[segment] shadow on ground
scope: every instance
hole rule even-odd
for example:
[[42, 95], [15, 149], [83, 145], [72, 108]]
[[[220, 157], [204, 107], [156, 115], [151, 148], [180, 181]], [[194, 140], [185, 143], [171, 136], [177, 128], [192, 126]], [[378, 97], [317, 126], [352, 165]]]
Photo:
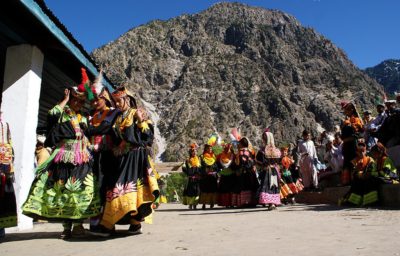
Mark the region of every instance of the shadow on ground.
[[[27, 232], [25, 233], [7, 233], [5, 237], [0, 240], [0, 244], [3, 243], [10, 242], [23, 241], [43, 239], [48, 239], [61, 240], [60, 237], [61, 232]], [[123, 238], [136, 235], [131, 234], [126, 230], [118, 230], [109, 237], [101, 237], [88, 234], [88, 233], [82, 236], [76, 237], [72, 237], [64, 242], [95, 242], [104, 241], [108, 240], [113, 239]]]
[[[378, 206], [365, 208], [359, 207], [343, 206], [323, 204], [310, 205], [302, 204], [297, 204], [293, 205], [284, 205], [280, 206], [274, 211], [283, 212], [308, 211], [324, 212], [331, 211], [343, 211], [366, 210], [398, 210], [398, 208], [380, 207]], [[260, 207], [248, 208], [231, 208], [217, 207], [212, 209], [208, 208], [204, 210], [200, 208], [196, 210], [177, 208], [178, 209], [157, 209], [156, 212], [183, 212], [178, 215], [207, 215], [230, 214], [241, 214], [257, 212], [270, 211], [267, 207]]]

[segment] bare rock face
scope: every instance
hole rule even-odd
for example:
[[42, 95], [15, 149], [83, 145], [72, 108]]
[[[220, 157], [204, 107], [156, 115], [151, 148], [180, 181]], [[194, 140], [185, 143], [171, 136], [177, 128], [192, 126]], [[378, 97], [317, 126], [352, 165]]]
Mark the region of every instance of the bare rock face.
[[167, 21], [154, 21], [131, 30], [116, 40], [94, 51], [93, 56], [115, 83], [127, 85], [139, 97], [155, 106], [160, 117], [157, 125], [167, 144], [161, 159], [168, 161], [177, 161], [187, 154], [188, 144], [195, 141], [201, 145], [214, 130], [225, 138], [231, 127], [240, 127], [243, 136], [248, 136], [255, 146], [261, 142], [261, 134], [266, 127], [270, 127], [278, 144], [290, 142], [294, 142], [304, 129], [311, 129], [315, 135], [318, 126], [331, 130], [341, 119], [340, 100], [354, 100], [360, 108], [371, 107], [377, 95], [382, 95], [382, 87], [357, 68], [347, 57], [345, 53], [330, 41], [310, 28], [305, 28], [293, 17], [280, 11], [252, 7], [236, 3], [220, 3], [198, 14], [181, 16]]
[[390, 59], [382, 62], [376, 66], [365, 69], [365, 71], [369, 76], [373, 78], [384, 87], [386, 92], [389, 94], [393, 94], [396, 92], [400, 92], [400, 59]]

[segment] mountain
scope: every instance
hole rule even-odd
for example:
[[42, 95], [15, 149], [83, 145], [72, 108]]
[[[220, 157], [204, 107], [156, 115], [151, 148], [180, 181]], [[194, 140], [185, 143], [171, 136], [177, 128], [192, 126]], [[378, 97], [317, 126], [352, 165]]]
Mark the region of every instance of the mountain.
[[165, 21], [156, 20], [142, 26], [132, 29], [117, 39], [95, 50], [92, 54], [95, 59], [115, 83], [127, 85], [143, 102], [157, 121], [157, 127], [159, 131], [158, 152], [162, 160], [169, 161], [183, 160], [186, 155], [189, 143], [196, 141], [201, 146], [212, 132], [216, 131], [225, 138], [232, 127], [240, 127], [243, 136], [248, 136], [255, 146], [261, 144], [261, 134], [266, 127], [270, 127], [278, 144], [294, 142], [304, 129], [311, 129], [316, 136], [318, 130], [325, 129], [332, 130], [341, 119], [340, 101], [354, 99], [360, 108], [373, 107], [376, 95], [382, 95], [382, 87], [358, 68], [349, 60], [344, 52], [323, 36], [310, 28], [304, 27], [292, 16], [280, 11], [254, 7], [236, 3], [217, 3], [205, 11], [192, 15], [184, 15]]
[[367, 68], [366, 67], [365, 71], [369, 76], [373, 78], [384, 87], [386, 92], [392, 95], [395, 91], [400, 92], [400, 59], [388, 59], [373, 67]]

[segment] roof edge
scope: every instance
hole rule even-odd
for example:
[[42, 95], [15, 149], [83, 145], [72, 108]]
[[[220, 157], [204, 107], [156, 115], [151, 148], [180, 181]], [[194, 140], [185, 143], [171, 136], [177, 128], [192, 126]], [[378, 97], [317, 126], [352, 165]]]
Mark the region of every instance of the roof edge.
[[[67, 29], [65, 28], [61, 28], [57, 23], [61, 24], [57, 17], [50, 13], [51, 17], [44, 11], [42, 7], [48, 8], [44, 3], [45, 2], [39, 4], [34, 0], [19, 0], [50, 32], [71, 52], [88, 70], [91, 73], [95, 76], [98, 76], [99, 71], [97, 66], [89, 55], [72, 35], [72, 34], [67, 31], [62, 31]], [[103, 80], [106, 87], [111, 91], [115, 90], [115, 86], [107, 78]], [[69, 33], [68, 37], [65, 32]], [[71, 41], [71, 37], [73, 40], [74, 42]], [[54, 22], [55, 19], [58, 22]]]

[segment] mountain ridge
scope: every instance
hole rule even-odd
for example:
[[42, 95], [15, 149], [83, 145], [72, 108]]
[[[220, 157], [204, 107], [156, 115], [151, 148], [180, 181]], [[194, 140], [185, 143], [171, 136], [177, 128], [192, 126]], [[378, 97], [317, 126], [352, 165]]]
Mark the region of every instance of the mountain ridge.
[[375, 66], [371, 67], [365, 69], [365, 72], [372, 78], [382, 85], [389, 94], [393, 94], [396, 92], [400, 92], [400, 59], [388, 59], [383, 61]]
[[281, 143], [294, 142], [304, 129], [309, 129], [316, 133], [323, 128], [330, 130], [341, 121], [340, 101], [354, 99], [361, 108], [370, 108], [375, 104], [377, 95], [383, 95], [382, 87], [355, 66], [341, 49], [313, 29], [304, 27], [292, 16], [280, 11], [272, 10], [235, 3], [219, 3], [197, 14], [179, 16], [165, 21], [154, 21], [130, 30], [119, 38], [95, 50], [92, 55], [114, 83], [126, 85], [146, 102], [152, 103], [158, 111], [159, 118], [157, 126], [166, 142], [166, 149], [161, 158], [166, 161], [175, 161], [184, 158], [188, 144], [195, 141], [201, 145], [212, 132], [217, 131], [226, 138], [230, 128], [239, 126], [244, 136], [248, 136], [256, 146], [261, 143], [261, 133], [268, 126]]

